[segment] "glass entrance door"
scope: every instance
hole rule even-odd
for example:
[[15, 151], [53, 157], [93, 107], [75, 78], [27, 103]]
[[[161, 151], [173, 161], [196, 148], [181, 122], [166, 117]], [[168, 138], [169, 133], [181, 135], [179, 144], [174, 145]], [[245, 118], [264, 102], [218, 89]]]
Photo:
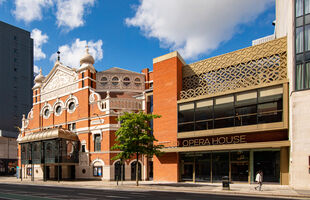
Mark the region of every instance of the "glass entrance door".
[[183, 168], [181, 173], [181, 177], [183, 181], [193, 181], [194, 163], [184, 163]]
[[202, 154], [196, 157], [195, 158], [195, 181], [200, 182], [210, 182], [211, 180], [211, 155], [210, 153], [206, 154], [208, 153], [204, 154]]
[[249, 166], [247, 161], [237, 161], [233, 162], [232, 160], [231, 165], [231, 180], [234, 181], [248, 181], [248, 172]]
[[240, 151], [240, 150], [238, 151], [230, 152], [230, 168], [231, 180], [234, 181], [248, 181], [249, 173], [249, 151]]
[[218, 182], [222, 181], [223, 176], [229, 176], [229, 152], [223, 152], [219, 153], [213, 153], [212, 156], [212, 181], [214, 182]]

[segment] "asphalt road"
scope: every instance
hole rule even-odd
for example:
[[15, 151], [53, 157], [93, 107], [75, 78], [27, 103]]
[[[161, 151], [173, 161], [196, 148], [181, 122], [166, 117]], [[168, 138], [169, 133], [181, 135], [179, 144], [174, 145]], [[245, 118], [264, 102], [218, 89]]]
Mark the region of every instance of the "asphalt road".
[[194, 200], [200, 199], [209, 200], [261, 200], [274, 199], [281, 200], [278, 198], [250, 197], [244, 196], [239, 196], [217, 195], [210, 194], [174, 192], [155, 191], [127, 190], [103, 189], [90, 189], [74, 188], [62, 187], [40, 186], [29, 185], [11, 184], [0, 184], [0, 199], [3, 200], [13, 199], [24, 200], [36, 200], [43, 199], [47, 200], [52, 199], [56, 199], [93, 200], [97, 199], [104, 200], [114, 200], [118, 199], [125, 200], [129, 200], [133, 199], [137, 200], [141, 199], [146, 200]]

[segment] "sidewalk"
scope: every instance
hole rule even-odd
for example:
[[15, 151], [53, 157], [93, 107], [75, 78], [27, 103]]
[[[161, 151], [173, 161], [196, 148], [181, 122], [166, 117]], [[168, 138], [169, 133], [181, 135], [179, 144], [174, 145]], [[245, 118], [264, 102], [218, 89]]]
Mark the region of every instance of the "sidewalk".
[[109, 182], [109, 181], [86, 180], [64, 181], [56, 182], [58, 181], [50, 181], [44, 182], [40, 180], [31, 181], [30, 179], [23, 179], [23, 181], [14, 177], [0, 177], [0, 183], [19, 184], [23, 184], [38, 185], [43, 186], [66, 187], [100, 189], [115, 189], [124, 190], [147, 191], [157, 191], [180, 192], [205, 193], [235, 195], [240, 195], [251, 196], [289, 198], [290, 199], [294, 198], [299, 199], [310, 199], [310, 190], [292, 190], [289, 186], [275, 185], [263, 185], [262, 191], [258, 191], [254, 190], [255, 184], [230, 184], [230, 190], [222, 190], [222, 185], [219, 183], [212, 183], [214, 184], [206, 183], [174, 183], [164, 182], [142, 181], [139, 182], [140, 186], [136, 186], [134, 181], [126, 181], [118, 183], [114, 181]]

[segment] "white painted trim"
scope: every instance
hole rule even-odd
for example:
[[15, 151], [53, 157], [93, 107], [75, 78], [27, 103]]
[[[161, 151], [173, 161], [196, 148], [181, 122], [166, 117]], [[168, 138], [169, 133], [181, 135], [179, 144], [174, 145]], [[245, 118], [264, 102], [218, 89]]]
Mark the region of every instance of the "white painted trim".
[[[77, 97], [71, 94], [66, 100], [65, 103], [65, 107], [69, 113], [73, 113], [79, 105], [79, 102]], [[69, 108], [69, 104], [73, 102], [75, 105], [75, 106], [73, 110], [70, 110]]]
[[98, 159], [98, 158], [94, 160], [93, 160], [91, 164], [92, 167], [96, 162], [99, 162], [103, 165], [101, 166], [105, 166], [105, 164], [103, 160], [102, 159]]
[[177, 51], [176, 51], [169, 53], [153, 59], [153, 64], [169, 59], [174, 57], [178, 57], [181, 62], [185, 65], [186, 65], [186, 63]]
[[[112, 165], [115, 166], [116, 162], [120, 161], [120, 159], [118, 159], [114, 161]], [[124, 162], [124, 164], [125, 164], [125, 163]]]
[[[65, 107], [64, 105], [65, 105], [63, 101], [58, 99], [57, 100], [53, 105], [53, 111], [55, 115], [56, 116], [60, 116], [62, 113]], [[59, 114], [56, 112], [56, 108], [59, 104], [61, 107], [61, 112]]]
[[45, 102], [53, 100], [57, 98], [60, 98], [68, 95], [73, 94], [85, 89], [94, 89], [88, 86], [84, 86], [86, 87], [76, 89], [58, 96], [59, 97], [55, 97], [47, 99], [42, 101], [38, 101], [37, 103], [33, 103], [33, 105], [35, 105]]
[[[51, 115], [53, 112], [52, 106], [48, 103], [44, 102], [46, 103], [42, 106], [40, 113], [40, 116], [43, 116], [44, 119], [48, 119]], [[45, 116], [44, 113], [46, 109], [49, 109], [49, 113], [48, 116]]]
[[[132, 163], [136, 161], [136, 157], [135, 159], [129, 162], [129, 165], [130, 167]], [[143, 164], [141, 160], [139, 158], [138, 162], [142, 165], [140, 166], [143, 167]]]

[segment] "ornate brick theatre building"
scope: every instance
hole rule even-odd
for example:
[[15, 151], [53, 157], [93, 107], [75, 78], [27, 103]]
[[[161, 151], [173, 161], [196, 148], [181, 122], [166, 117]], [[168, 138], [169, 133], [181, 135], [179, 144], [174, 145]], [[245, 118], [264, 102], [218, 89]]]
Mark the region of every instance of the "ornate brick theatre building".
[[262, 169], [264, 176], [264, 182], [288, 185], [296, 189], [310, 189], [310, 125], [309, 121], [310, 83], [310, 5], [308, 0], [276, 0], [276, 17], [274, 34], [253, 41], [252, 46], [222, 55], [187, 64], [176, 51], [153, 59], [153, 71], [145, 69], [138, 73], [117, 68], [113, 68], [100, 72], [96, 72], [93, 59], [88, 53], [82, 58], [79, 69], [68, 68], [57, 61], [51, 72], [45, 77], [41, 74], [36, 77], [33, 89], [33, 107], [27, 116], [23, 118], [22, 133], [19, 138], [19, 164], [23, 169], [23, 177], [54, 178], [99, 178], [105, 180], [114, 180], [121, 175], [120, 171], [125, 171], [125, 180], [133, 179], [135, 174], [134, 161], [130, 160], [123, 166], [117, 161], [111, 159], [117, 152], [110, 149], [114, 142], [114, 133], [120, 127], [116, 119], [124, 111], [134, 112], [139, 110], [163, 116], [152, 121], [153, 133], [159, 144], [164, 145], [162, 156], [150, 158], [143, 157], [139, 160], [141, 179], [146, 180], [179, 182], [184, 181], [213, 183], [221, 181], [223, 176], [228, 176], [230, 181], [237, 182], [253, 183], [256, 172]]
[[[65, 66], [58, 60], [49, 74], [45, 78], [41, 73], [35, 77], [35, 84], [33, 88], [33, 108], [23, 120], [22, 134], [18, 137], [20, 158], [19, 164], [22, 168], [23, 178], [58, 179], [91, 178], [99, 178], [105, 180], [114, 180], [121, 177], [121, 166], [126, 180], [135, 179], [135, 162], [129, 160], [122, 166], [118, 160], [115, 161], [111, 159], [117, 152], [110, 149], [114, 142], [115, 132], [119, 126], [117, 118], [123, 111], [132, 112], [144, 110], [144, 104], [145, 76], [142, 74], [118, 68], [113, 68], [97, 73], [93, 65], [94, 60], [87, 50], [86, 54], [80, 61], [80, 67], [76, 69]], [[140, 179], [146, 179], [146, 162], [142, 157], [139, 163]]]
[[267, 42], [226, 54], [189, 64], [185, 63], [179, 54], [175, 52], [153, 59], [153, 83], [154, 113], [162, 115], [162, 117], [154, 120], [154, 134], [161, 144], [165, 145], [163, 156], [154, 158], [154, 181], [189, 181], [216, 182], [221, 181], [223, 176], [228, 176], [232, 182], [253, 182], [255, 174], [259, 169], [264, 171], [264, 181], [285, 184], [289, 184], [289, 152], [290, 142], [288, 136], [288, 90], [287, 67], [287, 46], [286, 37]]

